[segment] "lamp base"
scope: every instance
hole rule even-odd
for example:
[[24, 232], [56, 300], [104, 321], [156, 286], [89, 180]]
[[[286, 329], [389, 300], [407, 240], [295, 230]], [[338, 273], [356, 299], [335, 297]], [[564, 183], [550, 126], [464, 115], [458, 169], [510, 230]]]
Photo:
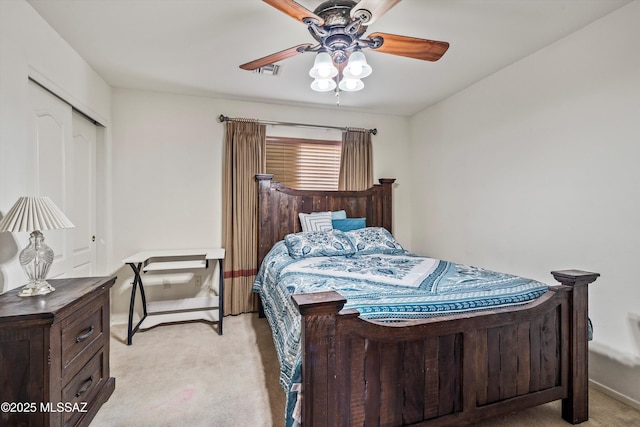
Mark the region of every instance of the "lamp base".
[[55, 290], [45, 279], [54, 258], [54, 253], [52, 249], [44, 243], [44, 237], [38, 229], [31, 233], [28, 246], [23, 249], [19, 256], [20, 263], [29, 279], [29, 283], [20, 291], [19, 296], [34, 296], [45, 295]]
[[56, 289], [46, 281], [42, 280], [37, 282], [31, 282], [23, 287], [18, 294], [18, 296], [23, 297], [37, 296], [41, 295], [45, 295], [54, 291]]

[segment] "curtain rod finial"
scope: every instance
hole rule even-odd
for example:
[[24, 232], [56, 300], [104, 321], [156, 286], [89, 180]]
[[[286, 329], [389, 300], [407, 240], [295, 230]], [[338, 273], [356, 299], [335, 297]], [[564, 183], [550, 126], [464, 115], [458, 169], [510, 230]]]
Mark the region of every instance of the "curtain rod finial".
[[228, 119], [228, 117], [227, 117], [222, 114], [221, 113], [218, 117], [218, 121], [221, 123], [227, 121]]
[[376, 135], [378, 133], [377, 128], [374, 128], [369, 131], [374, 135]]

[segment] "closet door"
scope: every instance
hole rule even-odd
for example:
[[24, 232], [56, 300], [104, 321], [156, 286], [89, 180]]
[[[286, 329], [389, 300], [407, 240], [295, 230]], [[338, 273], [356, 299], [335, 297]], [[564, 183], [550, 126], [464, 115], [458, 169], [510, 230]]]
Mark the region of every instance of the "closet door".
[[75, 119], [71, 106], [31, 81], [29, 87], [29, 96], [31, 107], [29, 127], [29, 147], [32, 160], [32, 195], [47, 196], [60, 208], [76, 227], [71, 229], [43, 231], [46, 243], [54, 250], [55, 257], [47, 278], [88, 276], [95, 273], [95, 243], [91, 241], [95, 231], [95, 174], [96, 130], [93, 124], [79, 115]]
[[95, 246], [96, 224], [96, 152], [97, 130], [95, 125], [77, 112], [73, 112], [72, 118], [73, 136], [73, 151], [72, 167], [67, 170], [70, 180], [71, 193], [70, 198], [70, 211], [75, 219], [74, 223], [76, 227], [70, 230], [72, 237], [72, 277], [87, 277], [95, 274], [96, 254]]

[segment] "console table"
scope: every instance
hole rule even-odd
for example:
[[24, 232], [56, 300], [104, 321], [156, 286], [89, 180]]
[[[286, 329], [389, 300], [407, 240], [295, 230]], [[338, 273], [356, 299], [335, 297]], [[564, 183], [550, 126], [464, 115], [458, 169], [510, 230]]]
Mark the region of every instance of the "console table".
[[[131, 267], [134, 273], [134, 278], [132, 286], [129, 311], [127, 344], [131, 345], [133, 336], [138, 330], [147, 316], [163, 314], [218, 310], [218, 320], [214, 322], [218, 324], [218, 334], [223, 335], [223, 296], [224, 292], [223, 263], [225, 252], [224, 248], [202, 248], [200, 249], [159, 250], [141, 251], [123, 260], [123, 262]], [[142, 275], [146, 272], [155, 271], [166, 271], [204, 269], [208, 268], [210, 260], [217, 260], [219, 268], [219, 289], [217, 302], [208, 297], [195, 297], [177, 300], [147, 302], [142, 279]], [[133, 326], [133, 315], [137, 290], [139, 287], [142, 303], [143, 315], [137, 324]]]

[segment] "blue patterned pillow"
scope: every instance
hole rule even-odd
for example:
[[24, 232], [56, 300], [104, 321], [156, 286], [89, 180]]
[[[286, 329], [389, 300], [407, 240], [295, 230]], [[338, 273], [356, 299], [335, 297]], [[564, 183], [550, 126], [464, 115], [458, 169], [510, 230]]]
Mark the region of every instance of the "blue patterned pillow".
[[295, 233], [286, 235], [284, 240], [291, 257], [295, 259], [309, 257], [324, 256], [347, 255], [353, 255], [356, 251], [350, 239], [341, 230], [332, 230], [328, 231], [316, 231]]
[[366, 227], [366, 218], [346, 218], [344, 219], [332, 219], [332, 224], [333, 228], [343, 231], [349, 231], [364, 228]]
[[405, 251], [402, 247], [386, 229], [381, 227], [369, 227], [346, 232], [345, 233], [351, 241], [356, 249], [357, 254], [373, 254], [375, 253], [390, 254], [404, 253]]

